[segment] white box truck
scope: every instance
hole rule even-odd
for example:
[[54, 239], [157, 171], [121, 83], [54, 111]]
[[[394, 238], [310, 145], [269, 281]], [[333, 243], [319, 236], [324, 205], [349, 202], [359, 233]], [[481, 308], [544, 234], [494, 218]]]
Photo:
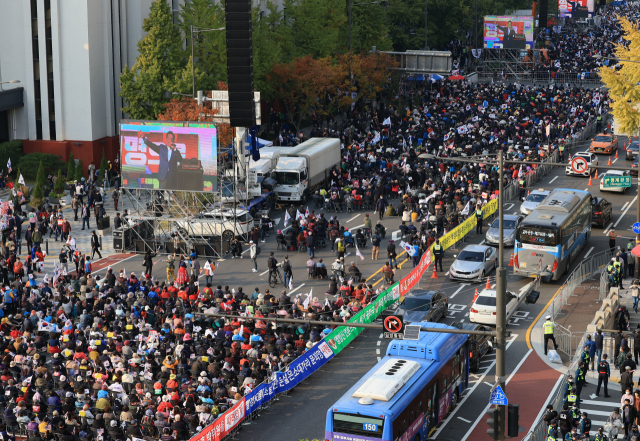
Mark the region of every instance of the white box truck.
[[340, 140], [336, 138], [313, 138], [295, 147], [291, 147], [286, 150], [281, 150], [275, 169], [271, 174], [277, 183], [274, 189], [278, 200], [298, 202], [303, 201], [330, 178], [333, 167], [339, 167], [341, 158]]

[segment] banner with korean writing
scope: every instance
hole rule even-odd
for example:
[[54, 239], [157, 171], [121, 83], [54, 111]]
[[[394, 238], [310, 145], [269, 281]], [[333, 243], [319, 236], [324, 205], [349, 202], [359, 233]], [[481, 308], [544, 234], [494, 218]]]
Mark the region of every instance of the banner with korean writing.
[[[468, 219], [467, 219], [439, 239], [440, 243], [444, 248], [445, 250], [453, 246], [453, 245], [461, 240], [475, 228], [477, 224], [477, 219], [474, 211], [472, 211]], [[493, 199], [486, 204], [482, 209], [483, 218], [485, 220], [496, 212], [498, 208], [498, 199]], [[430, 251], [433, 252], [433, 244]]]
[[241, 400], [223, 414], [218, 417], [214, 422], [190, 439], [193, 441], [220, 441], [244, 419], [245, 415], [245, 398], [242, 398]]
[[263, 384], [250, 392], [245, 398], [245, 408], [246, 414], [249, 414], [274, 397], [278, 394], [290, 390], [317, 370], [333, 357], [334, 353], [325, 341], [321, 341], [290, 364], [285, 372], [278, 372], [275, 374], [276, 378], [269, 383]]
[[[352, 318], [348, 323], [371, 323], [387, 308], [397, 301], [400, 297], [399, 281], [380, 294], [376, 300], [371, 303]], [[362, 328], [358, 328], [341, 326], [332, 331], [325, 339], [335, 354], [339, 353], [342, 350], [358, 335], [365, 330]]]

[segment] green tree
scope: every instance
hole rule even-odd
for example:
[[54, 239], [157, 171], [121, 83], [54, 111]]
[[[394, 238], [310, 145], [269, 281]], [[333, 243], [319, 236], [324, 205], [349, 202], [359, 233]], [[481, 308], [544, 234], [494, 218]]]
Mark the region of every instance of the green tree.
[[189, 57], [187, 65], [182, 69], [176, 73], [170, 85], [169, 83], [168, 90], [171, 92], [176, 92], [180, 94], [185, 94], [191, 96], [193, 89], [193, 75], [195, 72], [196, 86], [196, 91], [200, 90], [207, 91], [205, 90], [216, 88], [208, 86], [209, 81], [205, 73], [197, 66], [194, 73], [192, 69], [191, 57]]
[[82, 161], [83, 160], [79, 159], [75, 171], [74, 179], [80, 182], [84, 176], [83, 169]]
[[[198, 69], [203, 74], [200, 78], [196, 77], [196, 90], [210, 90], [215, 89], [218, 81], [227, 82], [227, 68], [226, 31], [219, 31], [195, 32], [193, 49], [195, 57], [196, 73]], [[225, 20], [224, 3], [212, 0], [192, 0], [185, 3], [180, 13], [179, 27], [182, 32], [187, 43], [184, 58], [188, 59], [191, 55], [191, 25], [196, 29], [217, 29], [225, 27]], [[191, 82], [191, 68], [189, 65], [189, 92], [180, 93], [191, 93], [192, 89]]]
[[37, 206], [41, 205], [44, 199], [43, 188], [39, 183], [37, 183], [31, 194], [31, 198], [30, 202], [32, 206]]
[[20, 168], [18, 168], [15, 181], [14, 182], [14, 187], [16, 190], [21, 189], [19, 188], [23, 185], [19, 182], [21, 175], [22, 177]]
[[143, 21], [143, 31], [147, 34], [138, 43], [138, 50], [139, 54], [133, 67], [125, 66], [120, 76], [121, 88], [120, 96], [124, 98], [126, 105], [122, 110], [133, 119], [152, 119], [163, 110], [163, 104], [169, 101], [168, 88], [173, 82], [177, 73], [182, 70], [185, 58], [180, 30], [174, 23], [171, 8], [167, 0], [154, 0], [151, 6], [149, 16]]
[[71, 152], [69, 156], [69, 158], [66, 177], [67, 177], [67, 181], [73, 181], [75, 176], [75, 168], [76, 168], [74, 156], [72, 152]]
[[107, 161], [104, 150], [103, 148], [103, 153], [102, 158], [100, 163], [99, 174], [99, 179], [104, 179], [105, 175], [105, 170], [106, 170], [108, 166]]
[[64, 194], [65, 188], [65, 182], [63, 178], [62, 171], [63, 170], [59, 169], [53, 191], [56, 194], [61, 195], [59, 194]]
[[[352, 28], [351, 32], [352, 38], [352, 51], [356, 53], [371, 51], [372, 47], [376, 46], [377, 50], [384, 51], [392, 50], [392, 41], [389, 35], [389, 28], [387, 16], [387, 8], [377, 3], [372, 4], [366, 4], [352, 7]], [[345, 14], [346, 18], [345, 23], [341, 29], [340, 38], [342, 42], [342, 52], [348, 52], [349, 48], [349, 31], [348, 8], [350, 0], [346, 0]], [[357, 0], [351, 0], [353, 4], [362, 3]]]
[[44, 167], [42, 161], [40, 161], [37, 171], [36, 180], [36, 185], [40, 185], [43, 189], [46, 185], [46, 179]]
[[254, 64], [253, 69], [255, 90], [261, 92], [261, 99], [266, 99], [270, 100], [278, 98], [274, 94], [273, 85], [265, 78], [275, 64], [283, 62], [285, 55], [285, 47], [290, 47], [287, 40], [292, 35], [284, 27], [283, 21], [284, 17], [283, 11], [278, 8], [272, 1], [268, 0], [265, 6], [267, 11], [263, 14], [260, 8], [253, 8], [253, 27], [252, 31], [253, 47], [253, 60]]
[[340, 30], [348, 19], [344, 13], [346, 6], [345, 0], [326, 0], [322, 1], [312, 0], [285, 0], [284, 5], [286, 12], [284, 32], [291, 34], [284, 41], [286, 45], [285, 49], [289, 55], [285, 61], [310, 55], [314, 58], [319, 59], [334, 54], [341, 45]]

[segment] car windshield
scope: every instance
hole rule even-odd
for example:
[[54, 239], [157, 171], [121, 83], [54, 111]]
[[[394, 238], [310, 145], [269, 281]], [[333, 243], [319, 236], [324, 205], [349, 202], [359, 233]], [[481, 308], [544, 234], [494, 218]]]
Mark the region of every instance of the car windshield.
[[479, 296], [476, 301], [475, 303], [478, 305], [485, 306], [490, 306], [495, 307], [496, 305], [496, 297], [484, 296]]
[[[506, 220], [506, 218], [503, 222], [503, 228], [506, 229], [515, 229], [516, 225], [516, 221], [514, 220]], [[491, 226], [491, 228], [499, 228], [499, 219], [495, 219]]]
[[639, 143], [637, 142], [632, 142], [627, 148], [627, 150], [638, 150], [639, 148]]
[[429, 311], [430, 307], [430, 300], [426, 299], [414, 298], [407, 297], [402, 305], [402, 309], [409, 311]]
[[574, 159], [578, 157], [585, 159], [588, 162], [586, 163], [590, 163], [591, 161], [591, 157], [589, 156], [583, 155], [585, 156], [581, 155], [576, 155], [575, 154]]
[[468, 261], [477, 262], [481, 262], [483, 261], [484, 253], [480, 252], [474, 252], [463, 250], [459, 255], [456, 260]]
[[541, 194], [530, 194], [526, 199], [526, 201], [530, 202], [534, 202], [539, 203], [543, 201], [546, 196], [547, 195]]
[[296, 185], [300, 182], [299, 179], [299, 174], [295, 172], [279, 172], [277, 171], [273, 173], [272, 177], [276, 180], [278, 184], [285, 185]]
[[611, 137], [609, 136], [596, 136], [595, 141], [596, 142], [609, 142], [611, 141]]

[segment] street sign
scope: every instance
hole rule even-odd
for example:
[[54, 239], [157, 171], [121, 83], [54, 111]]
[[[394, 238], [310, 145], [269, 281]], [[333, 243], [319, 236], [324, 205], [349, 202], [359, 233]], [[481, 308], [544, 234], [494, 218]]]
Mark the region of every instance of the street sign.
[[497, 385], [492, 389], [490, 397], [490, 404], [497, 405], [508, 405], [508, 401], [506, 395], [502, 389], [499, 385]]
[[633, 224], [632, 228], [634, 233], [639, 234], [640, 234], [640, 222], [637, 222]]
[[632, 181], [632, 176], [606, 176], [606, 174], [603, 178], [603, 182], [604, 188], [630, 188]]
[[407, 340], [419, 340], [420, 336], [420, 325], [407, 325], [405, 326], [404, 335], [404, 339]]
[[581, 157], [576, 157], [571, 161], [571, 166], [574, 172], [577, 173], [581, 174], [586, 172], [588, 168], [588, 165], [587, 160]]
[[384, 328], [383, 337], [386, 339], [404, 339], [403, 329], [404, 325], [402, 316], [396, 316], [392, 315], [384, 318], [383, 325], [384, 323]]

